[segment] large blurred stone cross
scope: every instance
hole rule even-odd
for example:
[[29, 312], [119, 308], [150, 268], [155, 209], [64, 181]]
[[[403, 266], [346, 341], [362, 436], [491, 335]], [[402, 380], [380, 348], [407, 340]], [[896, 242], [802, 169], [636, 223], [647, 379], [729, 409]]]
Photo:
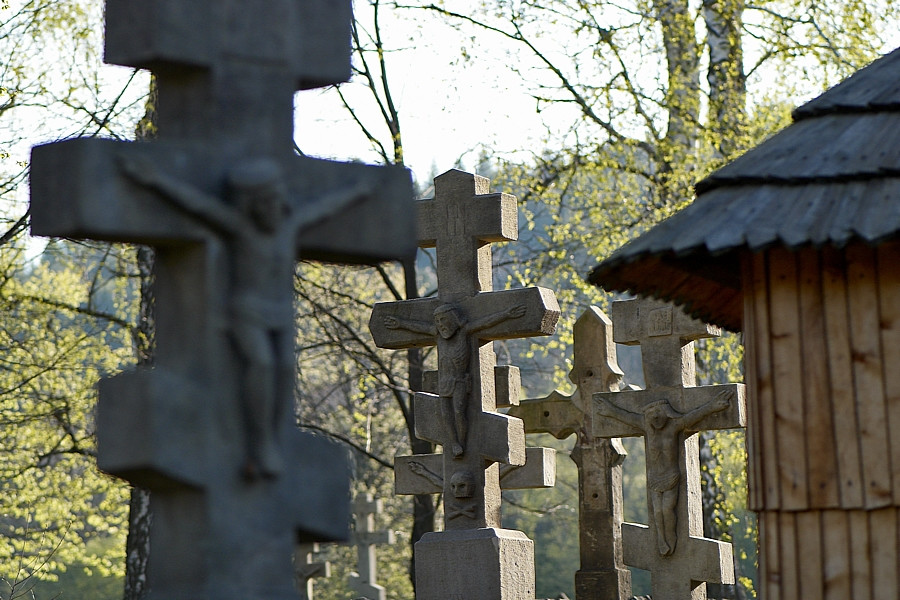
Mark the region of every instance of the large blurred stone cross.
[[[495, 357], [491, 341], [553, 333], [560, 312], [552, 291], [537, 287], [493, 292], [490, 242], [518, 239], [516, 198], [490, 192], [488, 179], [454, 170], [435, 178], [435, 198], [417, 203], [419, 245], [437, 248], [438, 297], [375, 305], [369, 326], [378, 347], [397, 349], [436, 345], [438, 357], [438, 394], [417, 393], [415, 397], [415, 426], [418, 437], [443, 445], [443, 468], [433, 470], [444, 490], [445, 532], [426, 536], [416, 544], [417, 597], [422, 599], [454, 597], [510, 598], [533, 594], [533, 550], [525, 535], [500, 531], [500, 464], [521, 465], [525, 462], [524, 429], [520, 420], [497, 413], [494, 380]], [[479, 573], [463, 573], [462, 565], [474, 560], [482, 562]], [[516, 552], [490, 550], [499, 546], [517, 548]], [[518, 564], [512, 564], [514, 555], [521, 557]], [[449, 552], [458, 559], [444, 560]]]
[[579, 526], [580, 568], [575, 575], [575, 600], [625, 600], [631, 598], [631, 575], [624, 563], [621, 528], [624, 516], [623, 509], [622, 468], [625, 452], [619, 439], [596, 437], [593, 432], [592, 394], [600, 392], [619, 391], [623, 373], [617, 363], [611, 320], [599, 309], [591, 305], [574, 324], [573, 367], [568, 377], [577, 388], [571, 396], [554, 390], [547, 398], [523, 400], [519, 406], [512, 407], [508, 414], [521, 418], [525, 424], [526, 433], [548, 433], [561, 440], [575, 434], [576, 438], [571, 457], [577, 466], [579, 482]]
[[106, 61], [153, 71], [157, 82], [158, 138], [145, 144], [82, 138], [34, 148], [32, 158], [32, 230], [36, 235], [141, 243], [155, 246], [156, 365], [101, 383], [98, 416], [99, 465], [105, 470], [153, 491], [150, 584], [155, 598], [292, 598], [291, 554], [295, 541], [346, 539], [348, 532], [348, 471], [342, 454], [315, 436], [300, 435], [293, 427], [294, 260], [302, 258], [359, 263], [408, 258], [415, 251], [409, 175], [405, 170], [338, 163], [301, 157], [293, 150], [294, 91], [337, 83], [350, 77], [350, 0], [108, 0], [106, 8]]
[[653, 600], [706, 600], [706, 582], [731, 584], [735, 582], [731, 544], [703, 538], [698, 439], [697, 431], [745, 427], [745, 397], [743, 384], [734, 384], [694, 387], [696, 382], [693, 340], [721, 335], [717, 328], [692, 319], [675, 306], [648, 299], [636, 299], [612, 303], [614, 342], [630, 345], [640, 344], [646, 390], [594, 393], [593, 435], [604, 438], [643, 436], [645, 440], [649, 526], [624, 523], [622, 533], [625, 564], [651, 571]]

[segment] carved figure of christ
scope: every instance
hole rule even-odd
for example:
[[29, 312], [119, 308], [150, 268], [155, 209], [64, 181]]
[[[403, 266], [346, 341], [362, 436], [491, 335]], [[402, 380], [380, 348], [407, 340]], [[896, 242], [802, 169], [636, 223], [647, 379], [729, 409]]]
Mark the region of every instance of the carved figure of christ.
[[384, 317], [385, 328], [392, 329], [402, 328], [412, 332], [435, 337], [437, 342], [439, 373], [439, 395], [442, 400], [442, 413], [451, 445], [451, 452], [455, 458], [464, 455], [468, 425], [467, 408], [472, 385], [469, 373], [471, 352], [473, 348], [473, 336], [483, 330], [508, 320], [523, 316], [526, 310], [524, 305], [518, 304], [468, 323], [459, 309], [451, 304], [442, 304], [435, 309], [433, 322], [418, 321], [389, 316]]
[[677, 542], [677, 508], [680, 486], [681, 468], [679, 462], [685, 437], [689, 431], [705, 417], [729, 408], [734, 396], [733, 389], [726, 389], [719, 392], [711, 401], [684, 414], [677, 411], [664, 399], [648, 404], [642, 413], [631, 412], [614, 404], [606, 399], [596, 403], [596, 413], [603, 416], [610, 417], [644, 432], [647, 451], [647, 486], [657, 530], [657, 541], [660, 555], [667, 556], [674, 552]]
[[280, 416], [286, 414], [284, 408], [292, 399], [295, 370], [293, 347], [294, 318], [292, 277], [297, 239], [300, 229], [344, 208], [367, 194], [369, 185], [356, 185], [321, 196], [306, 210], [292, 212], [281, 170], [275, 161], [264, 157], [250, 158], [230, 169], [227, 178], [227, 198], [218, 198], [163, 172], [150, 160], [122, 155], [119, 162], [124, 173], [138, 184], [157, 192], [160, 198], [200, 220], [225, 237], [230, 275], [229, 330], [244, 369], [240, 394], [245, 415], [247, 453], [243, 471], [250, 478], [276, 476], [283, 469], [283, 459], [275, 440]]

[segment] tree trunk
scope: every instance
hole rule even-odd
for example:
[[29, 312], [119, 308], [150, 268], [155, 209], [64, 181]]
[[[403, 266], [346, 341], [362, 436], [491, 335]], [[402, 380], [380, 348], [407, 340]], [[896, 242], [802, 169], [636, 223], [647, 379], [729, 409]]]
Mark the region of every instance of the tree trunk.
[[[413, 496], [413, 525], [411, 537], [412, 550], [409, 573], [413, 589], [415, 589], [415, 544], [426, 533], [434, 531], [435, 527], [435, 500], [433, 495], [427, 494]], [[407, 351], [408, 365], [408, 382], [411, 390], [423, 390], [423, 354], [421, 348], [414, 348]], [[431, 454], [434, 450], [434, 445], [415, 436], [415, 429], [414, 392], [409, 396], [409, 413], [410, 417], [409, 434], [411, 450], [413, 454]], [[413, 260], [403, 265], [405, 280], [405, 291], [406, 299], [418, 298], [415, 264]]]
[[746, 80], [743, 68], [741, 33], [744, 0], [703, 0], [703, 14], [707, 32], [707, 45], [709, 56], [707, 79], [710, 89], [708, 118], [714, 137], [713, 143], [720, 157], [727, 158], [740, 149], [739, 144], [746, 125]]

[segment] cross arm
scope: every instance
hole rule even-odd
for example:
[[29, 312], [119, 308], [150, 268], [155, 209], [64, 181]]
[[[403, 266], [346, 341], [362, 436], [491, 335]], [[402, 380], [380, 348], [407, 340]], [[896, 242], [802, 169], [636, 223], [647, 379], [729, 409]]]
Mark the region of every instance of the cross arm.
[[172, 177], [192, 181], [198, 189], [213, 189], [224, 175], [224, 166], [204, 148], [195, 144], [122, 142], [97, 139], [74, 139], [33, 148], [31, 162], [32, 232], [36, 235], [156, 244], [203, 239], [203, 233], [194, 220], [182, 218], [180, 211], [162, 201], [156, 192], [134, 182], [121, 171], [121, 159], [137, 158], [142, 161], [151, 161]]
[[211, 226], [233, 235], [252, 226], [237, 210], [223, 200], [201, 190], [183, 180], [174, 177], [160, 169], [154, 161], [141, 154], [123, 152], [117, 159], [122, 172], [135, 183], [157, 193], [159, 198], [181, 210], [194, 216]]
[[592, 410], [596, 416], [593, 420], [594, 436], [606, 438], [611, 437], [626, 437], [632, 435], [643, 435], [643, 415], [624, 408], [620, 405], [634, 406], [622, 392], [594, 394]]
[[[485, 243], [490, 242], [513, 241], [518, 239], [518, 211], [516, 197], [505, 193], [472, 195], [463, 201], [460, 211], [467, 215], [466, 225], [462, 227], [449, 226], [450, 230], [464, 229], [466, 233]], [[439, 199], [425, 199], [417, 201], [417, 230], [419, 234], [419, 245], [426, 248], [436, 246], [438, 239], [449, 234], [446, 216], [448, 209]], [[452, 171], [443, 175], [451, 178], [456, 175]], [[473, 176], [469, 174], [460, 174], [463, 180]]]
[[[394, 458], [395, 494], [402, 495], [437, 494], [443, 492], [443, 454], [428, 454], [426, 455], [398, 456]], [[500, 487], [505, 490], [547, 488], [555, 486], [556, 468], [556, 451], [550, 448], [531, 447], [525, 449], [526, 457], [525, 464], [519, 467], [504, 464], [500, 470]]]
[[526, 451], [526, 458], [524, 466], [501, 465], [499, 475], [501, 489], [506, 490], [545, 488], [555, 487], [556, 469], [556, 452], [553, 448], [535, 447], [528, 447]]
[[[693, 425], [685, 423], [685, 430], [691, 433], [704, 430], [733, 429], [746, 426], [746, 393], [744, 384], [725, 384], [721, 385], [681, 388], [683, 387], [661, 387], [645, 390], [629, 390], [618, 392], [597, 393], [593, 395], [594, 411], [602, 403], [607, 406], [625, 406], [641, 411], [649, 404], [664, 400], [685, 417], [692, 414]], [[627, 432], [613, 420], [602, 418], [595, 418], [593, 422], [594, 436], [599, 437], [623, 437], [644, 434], [640, 429], [633, 427]], [[728, 405], [713, 412], [709, 410], [724, 399], [728, 400]]]
[[[488, 461], [521, 466], [525, 461], [525, 444], [524, 429], [520, 420], [503, 414], [488, 412], [481, 412], [470, 425], [469, 439], [478, 439], [482, 441], [477, 450]], [[418, 393], [414, 397], [416, 434], [420, 438], [440, 444], [445, 444], [445, 428], [441, 415], [441, 397], [432, 394]]]
[[584, 415], [573, 402], [573, 398], [556, 390], [545, 398], [522, 401], [519, 406], [511, 408], [507, 414], [522, 419], [524, 423], [526, 433], [548, 433], [559, 439], [564, 439], [579, 430], [583, 423]]
[[476, 334], [478, 338], [487, 341], [520, 338], [541, 335], [553, 335], [560, 313], [559, 307], [553, 292], [547, 288], [532, 287], [520, 289], [479, 293], [460, 302], [470, 322], [477, 324], [496, 316], [499, 312], [498, 307], [505, 311], [511, 307], [520, 307], [525, 310], [516, 310], [516, 316], [511, 315], [480, 330]]
[[[221, 197], [228, 172], [238, 159], [227, 157], [211, 144], [177, 141], [134, 142], [81, 138], [34, 147], [31, 160], [32, 232], [37, 235], [161, 245], [203, 240], [207, 235], [196, 221], [161, 199], [159, 193], [135, 182], [122, 168], [123, 162], [150, 163], [169, 180], [191, 182], [190, 187], [207, 196]], [[297, 238], [297, 257], [304, 259], [368, 264], [386, 260], [401, 260], [415, 255], [414, 218], [411, 208], [413, 194], [409, 171], [402, 168], [339, 163], [288, 154], [275, 158], [283, 173], [290, 203], [295, 214], [311, 213], [312, 219], [302, 227]], [[322, 210], [339, 199], [335, 194], [357, 191], [345, 207]]]
[[369, 321], [369, 327], [376, 345], [381, 348], [396, 349], [431, 346], [436, 344], [435, 335], [422, 333], [403, 328], [392, 328], [387, 325], [391, 319], [409, 323], [433, 323], [433, 314], [439, 303], [437, 298], [422, 298], [417, 299], [386, 303], [376, 303]]
[[[369, 264], [389, 260], [402, 260], [414, 257], [416, 251], [414, 197], [410, 172], [401, 166], [378, 166], [330, 161], [290, 155], [285, 162], [284, 171], [301, 217], [305, 212], [320, 213], [319, 217], [302, 226], [298, 240], [298, 255], [301, 259], [364, 264]], [[332, 205], [341, 195], [353, 197], [340, 209], [322, 211], [321, 199], [330, 195]]]

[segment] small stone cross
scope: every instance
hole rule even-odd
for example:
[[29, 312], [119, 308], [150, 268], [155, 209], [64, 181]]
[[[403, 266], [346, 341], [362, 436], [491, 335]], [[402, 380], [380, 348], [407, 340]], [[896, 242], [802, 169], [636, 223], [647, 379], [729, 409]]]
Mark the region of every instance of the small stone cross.
[[376, 583], [377, 577], [376, 544], [394, 544], [394, 531], [375, 531], [375, 515], [382, 513], [382, 504], [380, 500], [375, 501], [370, 493], [355, 499], [353, 506], [355, 521], [355, 530], [352, 537], [352, 543], [357, 546], [358, 556], [358, 565], [356, 573], [351, 573], [351, 586], [355, 592], [370, 600], [386, 600], [386, 593], [384, 587]]
[[622, 529], [625, 564], [651, 571], [653, 600], [706, 600], [706, 583], [734, 583], [733, 560], [730, 544], [702, 537], [702, 515], [697, 431], [745, 427], [744, 385], [740, 384], [695, 387], [693, 340], [721, 334], [716, 328], [692, 319], [671, 305], [648, 299], [637, 299], [613, 303], [614, 342], [631, 345], [640, 344], [647, 390], [594, 393], [593, 434], [598, 437], [644, 436], [646, 451], [649, 526], [624, 523]]
[[293, 425], [294, 335], [293, 285], [296, 258], [359, 264], [412, 256], [411, 180], [405, 170], [332, 162], [298, 156], [293, 148], [294, 91], [341, 82], [350, 75], [350, 0], [107, 0], [105, 58], [111, 63], [153, 70], [158, 82], [158, 139], [148, 142], [78, 139], [36, 147], [31, 155], [32, 232], [37, 235], [149, 244], [155, 247], [154, 284], [156, 331], [155, 365], [101, 382], [98, 412], [98, 464], [102, 469], [152, 491], [151, 567], [149, 584], [155, 598], [294, 598], [291, 558], [294, 543], [345, 539], [349, 532], [349, 472], [342, 450], [316, 436], [300, 434]]
[[[436, 345], [438, 357], [438, 394], [415, 393], [414, 410], [416, 436], [443, 445], [442, 468], [426, 465], [433, 478], [432, 485], [442, 484], [444, 503], [444, 532], [424, 536], [416, 545], [417, 597], [423, 600], [452, 597], [479, 597], [485, 599], [534, 598], [533, 545], [523, 534], [500, 529], [500, 465], [526, 465], [524, 431], [521, 420], [497, 413], [492, 340], [552, 334], [560, 314], [553, 292], [539, 287], [493, 292], [490, 242], [517, 239], [517, 205], [514, 196], [489, 193], [488, 179], [454, 170], [435, 177], [435, 198], [417, 203], [419, 245], [437, 248], [438, 297], [375, 305], [369, 325], [377, 347], [396, 349]], [[480, 564], [477, 574], [464, 566], [474, 562]]]
[[623, 374], [617, 363], [611, 320], [599, 309], [591, 305], [579, 318], [574, 325], [573, 367], [568, 376], [577, 389], [571, 396], [555, 391], [543, 399], [523, 400], [519, 406], [511, 409], [508, 414], [522, 418], [527, 433], [548, 433], [559, 439], [564, 439], [575, 433], [576, 441], [571, 456], [577, 466], [579, 481], [579, 520], [580, 568], [575, 575], [576, 600], [626, 600], [631, 598], [631, 573], [624, 564], [621, 531], [623, 519], [622, 464], [626, 454], [618, 438], [595, 437], [592, 428], [592, 394], [599, 392], [613, 392], [619, 390]]
[[297, 588], [301, 591], [301, 600], [313, 600], [314, 588], [314, 579], [331, 577], [331, 564], [327, 561], [321, 561], [318, 557], [320, 550], [318, 543], [297, 544], [295, 551], [295, 577]]

